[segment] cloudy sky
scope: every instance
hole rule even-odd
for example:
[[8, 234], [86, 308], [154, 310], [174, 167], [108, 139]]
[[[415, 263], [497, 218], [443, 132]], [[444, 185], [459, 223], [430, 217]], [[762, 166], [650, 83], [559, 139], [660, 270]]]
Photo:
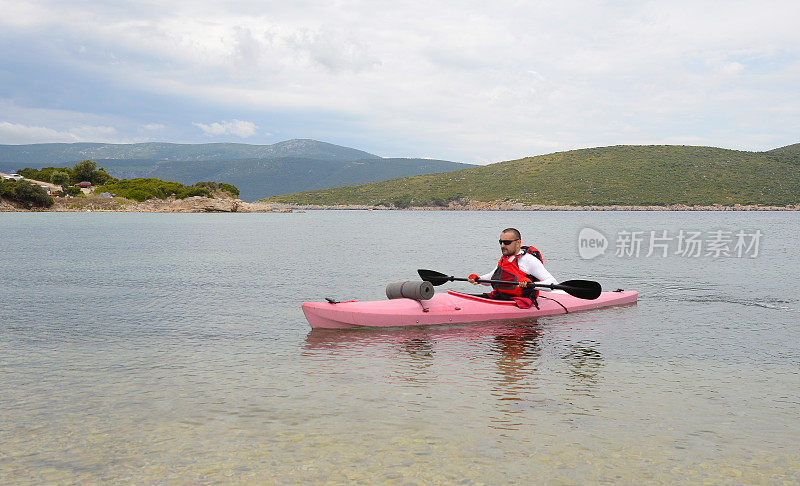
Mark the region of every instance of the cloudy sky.
[[681, 144], [764, 150], [800, 141], [800, 3], [796, 1], [511, 1], [498, 3], [482, 1], [205, 1], [0, 0], [0, 144], [89, 141], [126, 143], [147, 141], [272, 143], [293, 138], [310, 138], [362, 149], [383, 156], [431, 157], [473, 163], [486, 163], [575, 148], [621, 144]]

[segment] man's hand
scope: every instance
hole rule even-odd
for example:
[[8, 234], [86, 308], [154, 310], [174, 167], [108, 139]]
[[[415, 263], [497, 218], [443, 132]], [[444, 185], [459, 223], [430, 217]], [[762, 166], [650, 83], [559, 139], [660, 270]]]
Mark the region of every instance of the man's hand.
[[479, 282], [477, 282], [478, 278], [478, 277], [475, 273], [471, 274], [468, 277], [469, 282], [475, 285], [479, 284]]

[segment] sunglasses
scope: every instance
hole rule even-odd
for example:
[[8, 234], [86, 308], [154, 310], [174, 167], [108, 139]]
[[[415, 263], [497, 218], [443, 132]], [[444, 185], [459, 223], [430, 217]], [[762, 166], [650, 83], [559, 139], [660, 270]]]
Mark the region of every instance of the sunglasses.
[[510, 245], [515, 241], [517, 241], [517, 239], [511, 240], [500, 239], [499, 242], [502, 245], [506, 245], [506, 246]]

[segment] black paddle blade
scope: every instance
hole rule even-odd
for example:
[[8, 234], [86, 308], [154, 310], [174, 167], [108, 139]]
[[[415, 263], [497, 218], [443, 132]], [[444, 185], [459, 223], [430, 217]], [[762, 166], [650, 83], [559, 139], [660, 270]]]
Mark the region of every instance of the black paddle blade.
[[582, 299], [591, 300], [597, 299], [600, 295], [602, 291], [602, 287], [598, 282], [585, 280], [569, 280], [559, 284], [558, 286], [554, 286], [554, 288], [558, 288], [566, 292], [571, 295]]
[[433, 286], [438, 286], [443, 284], [450, 280], [450, 277], [442, 273], [430, 270], [422, 269], [418, 269], [418, 273], [420, 277], [423, 281], [429, 281]]

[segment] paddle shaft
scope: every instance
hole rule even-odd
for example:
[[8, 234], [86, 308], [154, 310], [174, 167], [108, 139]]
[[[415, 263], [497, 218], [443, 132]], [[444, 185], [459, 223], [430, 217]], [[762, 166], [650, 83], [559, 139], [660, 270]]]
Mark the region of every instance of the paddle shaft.
[[[568, 289], [573, 289], [574, 287], [565, 286], [557, 284], [547, 284], [532, 282], [528, 282], [529, 286], [544, 288], [565, 290]], [[518, 283], [500, 280], [478, 279], [473, 280], [478, 283], [499, 284], [507, 286], [517, 286]], [[451, 276], [446, 278], [451, 281], [471, 281], [467, 278], [462, 278]]]
[[[543, 288], [562, 290], [571, 295], [580, 298], [590, 300], [596, 299], [601, 295], [602, 289], [601, 285], [597, 282], [584, 280], [568, 280], [558, 284], [548, 284], [533, 282], [529, 282], [528, 286]], [[462, 278], [451, 276], [435, 271], [423, 269], [418, 269], [418, 273], [423, 280], [431, 282], [435, 286], [441, 285], [449, 281], [470, 281], [469, 278]], [[519, 285], [519, 283], [502, 280], [476, 279], [472, 282], [481, 283], [485, 283], [502, 286], [508, 288]]]

